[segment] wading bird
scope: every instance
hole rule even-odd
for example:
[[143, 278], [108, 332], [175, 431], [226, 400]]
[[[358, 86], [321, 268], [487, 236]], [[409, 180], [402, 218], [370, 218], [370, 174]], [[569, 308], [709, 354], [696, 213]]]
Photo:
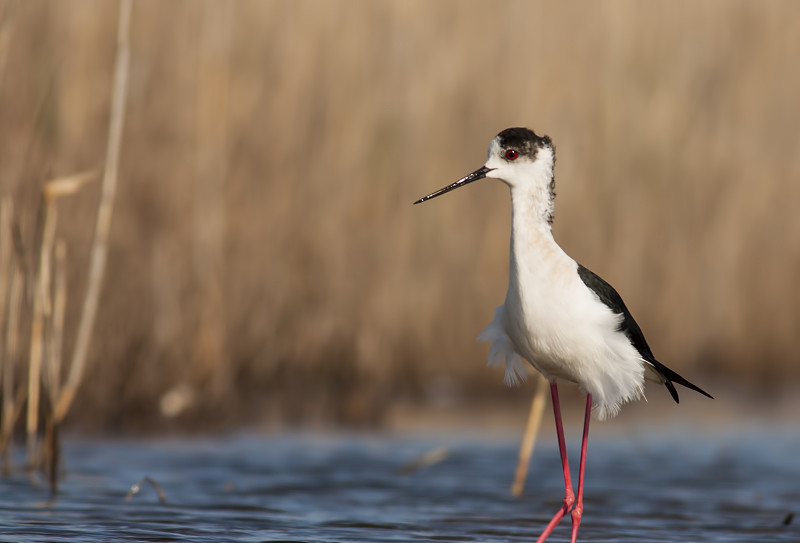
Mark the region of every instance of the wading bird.
[[[554, 172], [555, 152], [550, 137], [538, 135], [526, 128], [509, 128], [499, 133], [490, 143], [487, 163], [465, 177], [414, 202], [418, 204], [483, 178], [498, 178], [510, 188], [512, 203], [512, 224], [508, 289], [504, 304], [496, 310], [494, 319], [478, 338], [490, 342], [489, 364], [496, 365], [506, 361], [506, 382], [515, 383], [524, 375], [524, 358], [549, 381], [565, 486], [564, 503], [536, 541], [543, 542], [567, 512], [572, 516], [572, 543], [576, 541], [583, 510], [583, 484], [589, 423], [592, 412], [599, 421], [615, 415], [623, 404], [643, 398], [645, 379], [665, 385], [675, 402], [679, 402], [676, 383], [712, 398], [707, 393], [656, 360], [640, 329], [618, 293], [610, 284], [568, 256], [555, 241], [552, 234], [555, 191]], [[587, 394], [577, 493], [573, 491], [564, 439], [557, 385], [559, 379], [577, 384]]]

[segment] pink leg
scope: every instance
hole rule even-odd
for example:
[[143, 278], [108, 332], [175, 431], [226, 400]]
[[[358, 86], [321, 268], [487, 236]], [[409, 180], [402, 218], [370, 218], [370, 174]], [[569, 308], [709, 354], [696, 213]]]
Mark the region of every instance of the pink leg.
[[575, 505], [571, 513], [572, 519], [572, 530], [571, 543], [576, 543], [578, 530], [581, 520], [583, 509], [583, 497], [585, 464], [588, 436], [588, 432], [590, 421], [592, 401], [592, 396], [588, 393], [585, 413], [584, 426], [582, 441], [579, 474], [577, 498]]
[[551, 393], [556, 427], [565, 483], [565, 496], [562, 507], [555, 515], [537, 540], [537, 543], [543, 543], [566, 513], [570, 511], [575, 502], [575, 498], [572, 486], [563, 430], [557, 386], [556, 381], [551, 381]]

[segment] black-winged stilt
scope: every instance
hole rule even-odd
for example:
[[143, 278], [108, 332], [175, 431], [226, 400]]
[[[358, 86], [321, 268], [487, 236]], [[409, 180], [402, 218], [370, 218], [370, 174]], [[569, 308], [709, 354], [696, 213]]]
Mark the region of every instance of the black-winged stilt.
[[[512, 200], [512, 224], [508, 290], [504, 304], [496, 310], [494, 319], [478, 338], [490, 342], [489, 364], [495, 365], [505, 361], [507, 382], [517, 382], [524, 374], [523, 358], [549, 380], [565, 485], [564, 503], [537, 540], [543, 542], [567, 512], [572, 518], [572, 543], [576, 541], [583, 510], [583, 486], [587, 440], [591, 412], [600, 420], [614, 416], [623, 404], [643, 397], [645, 379], [664, 384], [675, 401], [679, 401], [674, 382], [711, 398], [707, 393], [656, 360], [639, 327], [616, 290], [604, 280], [568, 256], [554, 240], [551, 228], [554, 210], [554, 147], [549, 137], [537, 135], [527, 128], [509, 128], [499, 133], [491, 142], [486, 164], [465, 177], [413, 203], [420, 203], [483, 178], [497, 178], [509, 186]], [[573, 492], [563, 432], [557, 386], [558, 379], [575, 383], [587, 394], [577, 493]]]

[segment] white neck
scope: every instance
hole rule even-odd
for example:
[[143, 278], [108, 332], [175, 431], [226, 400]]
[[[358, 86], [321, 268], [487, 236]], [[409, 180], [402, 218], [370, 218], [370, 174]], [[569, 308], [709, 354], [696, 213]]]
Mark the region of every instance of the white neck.
[[510, 277], [510, 288], [520, 288], [519, 284], [511, 286], [519, 281], [520, 277], [533, 274], [548, 273], [548, 267], [562, 260], [558, 255], [563, 253], [553, 238], [551, 224], [554, 208], [554, 203], [549, 183], [552, 179], [552, 169], [536, 172], [542, 176], [538, 179], [528, 179], [526, 183], [515, 184], [511, 188], [512, 210], [512, 226], [509, 269]]
[[526, 170], [524, 179], [516, 179], [513, 183], [508, 183], [511, 190], [513, 227], [519, 232], [534, 230], [540, 231], [552, 237], [551, 229], [554, 213], [554, 197], [553, 164], [552, 160], [531, 164]]

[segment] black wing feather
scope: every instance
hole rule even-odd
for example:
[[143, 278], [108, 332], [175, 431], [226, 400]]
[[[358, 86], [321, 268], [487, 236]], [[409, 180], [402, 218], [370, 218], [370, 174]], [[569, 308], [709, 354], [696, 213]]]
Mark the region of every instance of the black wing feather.
[[673, 384], [677, 383], [713, 399], [711, 395], [656, 360], [645, 338], [643, 333], [624, 303], [621, 297], [613, 287], [599, 276], [578, 263], [578, 273], [585, 285], [593, 291], [600, 300], [615, 313], [623, 316], [619, 326], [619, 331], [623, 332], [644, 359], [652, 365], [655, 370], [664, 378], [666, 386], [675, 402], [679, 402], [678, 394]]

